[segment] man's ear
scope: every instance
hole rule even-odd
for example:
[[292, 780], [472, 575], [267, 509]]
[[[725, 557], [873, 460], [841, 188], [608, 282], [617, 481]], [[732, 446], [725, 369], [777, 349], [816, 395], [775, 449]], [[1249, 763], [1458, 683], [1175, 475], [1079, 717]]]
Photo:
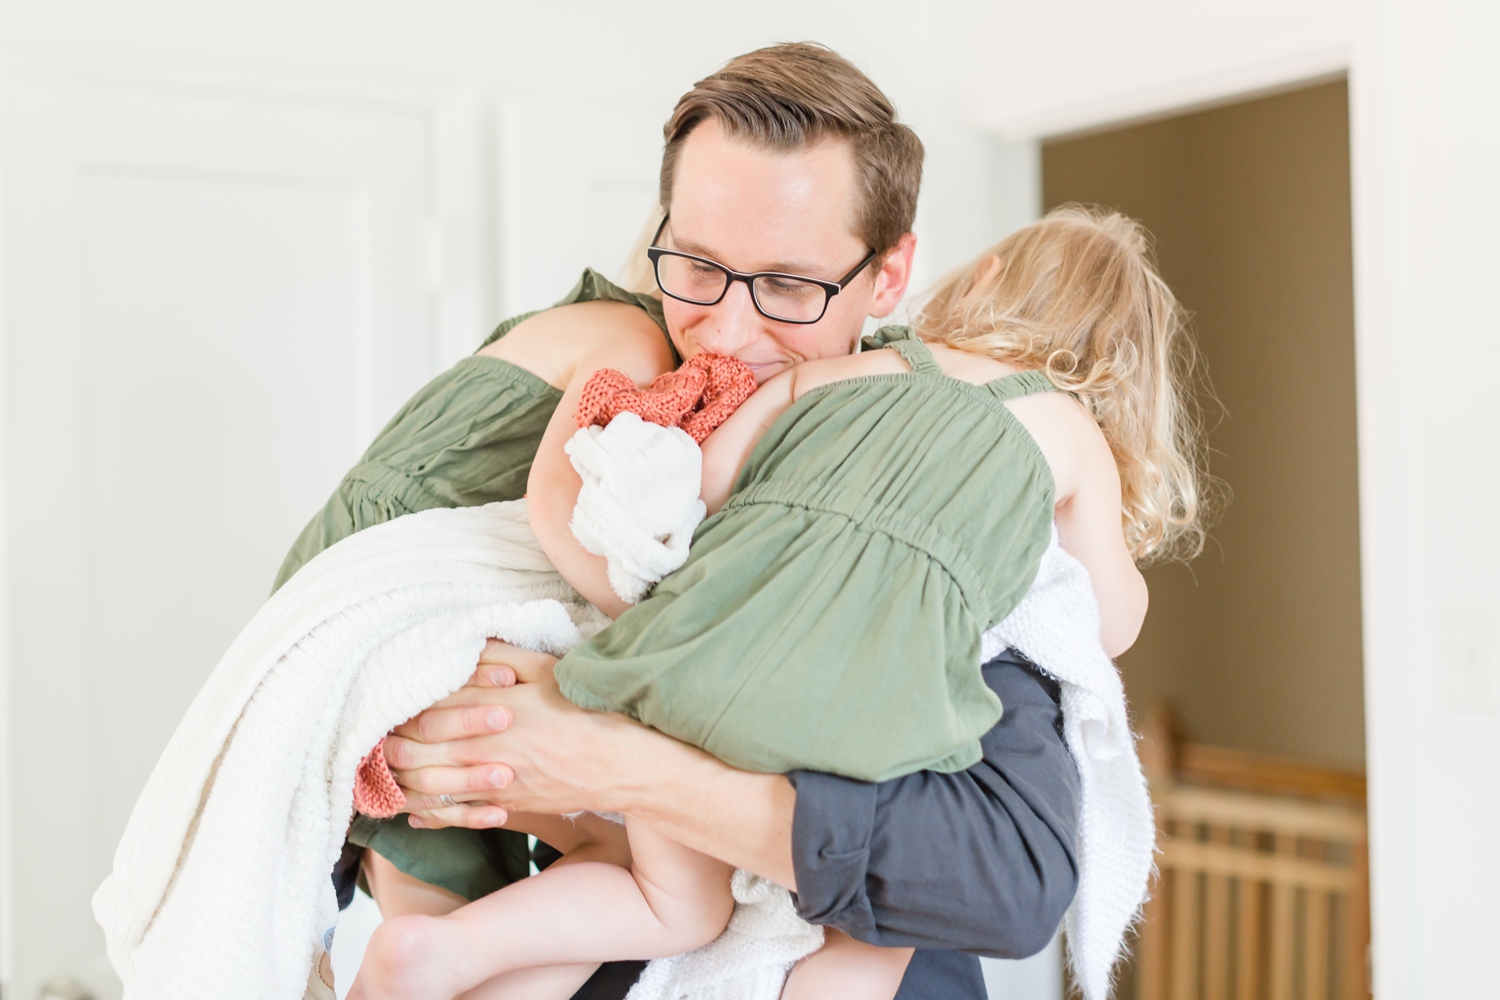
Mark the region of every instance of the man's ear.
[[869, 311], [870, 317], [881, 318], [890, 315], [905, 296], [912, 273], [912, 265], [916, 242], [915, 233], [907, 232], [901, 236], [896, 245], [885, 257], [875, 274], [874, 292]]

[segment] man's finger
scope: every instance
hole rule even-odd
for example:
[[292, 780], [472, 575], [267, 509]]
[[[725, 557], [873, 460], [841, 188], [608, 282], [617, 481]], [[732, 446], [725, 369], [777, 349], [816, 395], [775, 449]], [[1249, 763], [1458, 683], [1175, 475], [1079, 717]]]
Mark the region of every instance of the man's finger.
[[406, 802], [403, 811], [411, 813], [426, 813], [459, 806], [494, 805], [487, 799], [465, 794], [437, 795], [423, 794], [404, 788]]
[[513, 716], [509, 708], [496, 704], [474, 705], [430, 708], [393, 730], [398, 736], [428, 744], [442, 743], [501, 732], [511, 724]]
[[407, 820], [410, 826], [421, 829], [437, 829], [451, 826], [478, 829], [489, 829], [502, 827], [508, 819], [508, 814], [504, 808], [489, 805], [475, 806], [458, 804], [434, 809], [414, 810], [408, 814]]
[[481, 764], [467, 767], [431, 767], [395, 771], [396, 780], [407, 793], [410, 802], [411, 793], [429, 797], [448, 795], [460, 800], [490, 793], [509, 785], [514, 778], [514, 771], [506, 764]]

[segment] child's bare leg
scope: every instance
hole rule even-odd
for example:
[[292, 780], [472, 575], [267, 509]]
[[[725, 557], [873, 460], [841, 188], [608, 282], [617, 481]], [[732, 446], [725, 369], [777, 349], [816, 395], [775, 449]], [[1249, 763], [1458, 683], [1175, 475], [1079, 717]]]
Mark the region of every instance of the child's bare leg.
[[[362, 865], [365, 881], [384, 918], [413, 914], [440, 916], [452, 912], [470, 901], [457, 894], [409, 875], [372, 849], [364, 850]], [[606, 853], [594, 858], [625, 866], [629, 864], [628, 846], [623, 835], [611, 838], [608, 831], [593, 824], [605, 822], [596, 817], [578, 817], [584, 820], [583, 826], [567, 817], [517, 812], [513, 814], [507, 828], [536, 836], [565, 853], [574, 851], [589, 843]]]
[[570, 1000], [598, 967], [597, 963], [576, 965], [539, 967], [501, 974], [458, 996], [453, 1000]]
[[825, 930], [825, 943], [823, 947], [794, 966], [782, 994], [782, 1000], [820, 1000], [834, 996], [856, 1000], [893, 1000], [914, 950], [910, 948], [882, 948], [859, 942], [836, 930], [829, 928]]
[[[601, 827], [594, 825], [605, 822], [596, 817], [588, 817], [583, 824], [567, 817], [512, 813], [508, 826], [538, 836], [559, 850], [567, 852], [550, 866], [548, 870], [585, 861], [602, 861], [626, 868], [630, 863], [629, 846], [618, 824]], [[546, 966], [519, 970], [495, 976], [454, 1000], [566, 1000], [574, 995], [598, 968], [598, 962], [574, 965]], [[590, 835], [605, 834], [596, 842]]]
[[[350, 994], [351, 1000], [448, 998], [483, 985], [503, 973], [543, 966], [574, 966], [616, 959], [665, 957], [687, 951], [713, 940], [722, 930], [734, 906], [728, 887], [729, 867], [632, 823], [626, 828], [632, 864], [629, 870], [602, 858], [618, 853], [605, 835], [570, 852], [569, 863], [558, 865], [442, 917], [405, 916], [382, 924], [371, 944], [374, 961], [367, 959]], [[580, 817], [579, 825], [608, 823], [596, 817]]]
[[[464, 897], [407, 874], [373, 850], [366, 850], [362, 865], [366, 882], [384, 919], [407, 915], [444, 916], [469, 902]], [[540, 997], [571, 997], [594, 974], [597, 964], [578, 966], [550, 966], [545, 969], [527, 969], [491, 979], [455, 1000], [504, 1000]], [[576, 835], [567, 834], [572, 825], [560, 817], [545, 817], [562, 823], [528, 823], [544, 830], [544, 835], [575, 849], [584, 842]], [[630, 857], [625, 849], [620, 864], [628, 864]], [[556, 864], [568, 864], [564, 855]]]
[[424, 882], [404, 872], [372, 849], [366, 848], [361, 866], [367, 883], [384, 919], [389, 919], [401, 915], [413, 914], [440, 916], [457, 909], [467, 902], [464, 898], [443, 888]]

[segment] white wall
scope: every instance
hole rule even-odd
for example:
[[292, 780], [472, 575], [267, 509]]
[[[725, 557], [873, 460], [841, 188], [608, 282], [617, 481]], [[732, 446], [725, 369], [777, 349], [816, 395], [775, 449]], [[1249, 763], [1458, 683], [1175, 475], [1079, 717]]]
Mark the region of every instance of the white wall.
[[1500, 329], [1491, 294], [1500, 270], [1500, 209], [1491, 192], [1500, 171], [1500, 66], [1494, 57], [1500, 14], [1493, 5], [1437, 0], [1379, 0], [1362, 9], [1351, 81], [1355, 207], [1357, 355], [1360, 400], [1362, 545], [1377, 989], [1386, 998], [1495, 996], [1492, 947], [1500, 935], [1500, 866], [1494, 849], [1500, 822], [1500, 772], [1494, 764], [1500, 725], [1500, 541], [1500, 458], [1487, 379], [1500, 361]]
[[[471, 96], [482, 111], [512, 124], [486, 124], [492, 134], [537, 120], [542, 111], [569, 105], [582, 117], [608, 106], [641, 123], [663, 121], [677, 96], [733, 54], [789, 38], [822, 40], [862, 64], [930, 144], [929, 175], [918, 225], [926, 228], [919, 278], [932, 279], [991, 239], [981, 222], [999, 212], [998, 238], [1006, 224], [1005, 164], [986, 149], [995, 137], [1018, 141], [1342, 69], [1348, 44], [1351, 0], [1245, 0], [1209, 5], [1183, 0], [1029, 2], [964, 0], [929, 3], [765, 0], [751, 19], [678, 2], [527, 4], [464, 0], [431, 3], [397, 0], [201, 4], [185, 0], [3, 0], [0, 4], [0, 55], [61, 55], [99, 65], [122, 61], [167, 73], [224, 75], [354, 86], [413, 86]], [[488, 260], [493, 308], [556, 297], [557, 266], [530, 268], [505, 258], [503, 245]], [[649, 142], [622, 139], [609, 147], [612, 159], [591, 196], [619, 212], [643, 177], [654, 175]], [[497, 207], [503, 228], [516, 218], [515, 185]], [[512, 149], [489, 147], [490, 168], [504, 174]], [[980, 207], [967, 220], [954, 218], [967, 202]], [[611, 245], [580, 231], [578, 245]], [[999, 182], [977, 157], [989, 157]]]

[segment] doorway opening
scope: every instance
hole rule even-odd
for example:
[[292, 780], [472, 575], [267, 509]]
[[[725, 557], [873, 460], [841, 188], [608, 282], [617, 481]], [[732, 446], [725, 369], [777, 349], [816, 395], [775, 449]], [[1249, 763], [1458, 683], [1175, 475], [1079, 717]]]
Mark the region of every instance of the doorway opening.
[[[1367, 913], [1363, 826], [1364, 731], [1356, 438], [1353, 294], [1347, 86], [1339, 80], [1115, 129], [1055, 139], [1042, 144], [1044, 207], [1076, 202], [1115, 208], [1141, 221], [1155, 237], [1161, 273], [1189, 311], [1208, 377], [1202, 393], [1212, 473], [1226, 488], [1205, 552], [1190, 565], [1168, 564], [1147, 570], [1152, 605], [1141, 638], [1119, 662], [1139, 728], [1155, 719], [1153, 792], [1163, 824], [1163, 874], [1122, 996], [1157, 997], [1363, 996]], [[1167, 802], [1172, 787], [1204, 789], [1209, 797], [1231, 793], [1311, 818], [1299, 825], [1241, 827]]]

